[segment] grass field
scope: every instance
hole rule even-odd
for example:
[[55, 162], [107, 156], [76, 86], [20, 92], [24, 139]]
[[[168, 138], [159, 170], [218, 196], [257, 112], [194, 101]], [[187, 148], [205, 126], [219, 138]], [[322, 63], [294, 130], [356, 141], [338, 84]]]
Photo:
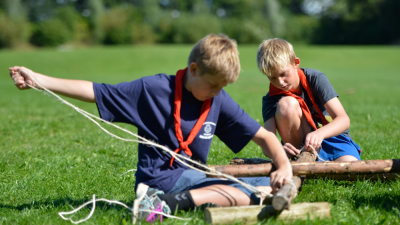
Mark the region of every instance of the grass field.
[[[110, 137], [85, 118], [57, 101], [33, 90], [17, 91], [8, 74], [8, 66], [22, 65], [42, 73], [58, 77], [89, 80], [98, 82], [117, 83], [159, 73], [175, 74], [176, 69], [184, 68], [191, 46], [174, 46], [115, 47], [83, 49], [61, 52], [53, 49], [24, 52], [0, 51], [0, 67], [2, 71], [0, 80], [0, 224], [72, 224], [56, 215], [61, 211], [68, 211], [91, 199], [94, 193], [99, 198], [119, 200], [131, 206], [134, 198], [134, 173], [125, 172], [136, 167], [137, 159], [136, 144], [122, 142]], [[302, 62], [301, 66], [313, 68], [325, 72], [338, 93], [341, 101], [351, 119], [351, 133], [353, 138], [363, 149], [361, 157], [366, 160], [377, 159], [400, 158], [400, 78], [399, 47], [340, 47], [294, 46]], [[286, 224], [400, 224], [400, 181], [384, 182], [363, 181], [341, 182], [326, 180], [308, 180], [294, 202], [314, 202], [325, 201], [330, 203], [332, 220], [296, 221]], [[225, 89], [254, 119], [262, 123], [261, 98], [268, 90], [268, 79], [258, 72], [256, 64], [256, 46], [240, 46], [242, 72], [237, 82]], [[131, 213], [122, 207], [99, 203], [93, 216], [86, 224], [131, 224]], [[208, 164], [227, 164], [235, 156], [222, 142], [214, 138], [209, 157]], [[203, 224], [203, 211], [181, 212], [177, 215], [194, 220], [183, 223], [173, 219], [163, 220], [167, 224]], [[263, 157], [260, 149], [251, 142], [237, 157]], [[71, 100], [72, 104], [97, 115], [96, 105]], [[90, 211], [89, 206], [75, 216], [75, 220], [85, 217]], [[284, 224], [270, 219], [269, 224]], [[135, 127], [124, 126], [135, 132]], [[112, 129], [116, 134], [122, 133]]]

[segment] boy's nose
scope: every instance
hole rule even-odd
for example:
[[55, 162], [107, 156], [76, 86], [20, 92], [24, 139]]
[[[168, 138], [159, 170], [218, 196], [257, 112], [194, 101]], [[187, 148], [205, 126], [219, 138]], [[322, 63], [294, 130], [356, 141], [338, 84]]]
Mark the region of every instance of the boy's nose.
[[285, 83], [283, 79], [284, 78], [278, 78], [279, 84], [281, 86], [283, 86]]

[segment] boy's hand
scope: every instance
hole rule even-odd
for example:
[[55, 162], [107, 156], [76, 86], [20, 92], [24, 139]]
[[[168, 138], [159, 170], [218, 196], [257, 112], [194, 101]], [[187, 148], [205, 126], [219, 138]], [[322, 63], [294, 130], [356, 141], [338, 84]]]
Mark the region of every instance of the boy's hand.
[[291, 144], [289, 143], [285, 143], [283, 146], [283, 148], [285, 151], [288, 157], [291, 158], [299, 154], [300, 152], [300, 150], [295, 147]]
[[274, 194], [285, 184], [292, 179], [293, 175], [292, 174], [291, 166], [290, 169], [286, 167], [282, 167], [284, 168], [280, 168], [270, 174], [270, 182], [272, 190], [273, 195]]
[[304, 149], [305, 149], [308, 151], [313, 152], [313, 148], [312, 150], [313, 147], [315, 151], [316, 150], [321, 147], [321, 144], [324, 139], [324, 137], [323, 136], [319, 134], [318, 130], [316, 131], [311, 132], [306, 136], [305, 141]]
[[37, 87], [36, 83], [34, 81], [31, 76], [35, 76], [35, 73], [31, 70], [24, 67], [15, 66], [10, 68], [9, 67], [11, 79], [12, 78], [13, 79], [16, 86], [19, 90], [29, 89], [29, 85], [28, 87], [26, 83], [27, 83], [32, 86]]

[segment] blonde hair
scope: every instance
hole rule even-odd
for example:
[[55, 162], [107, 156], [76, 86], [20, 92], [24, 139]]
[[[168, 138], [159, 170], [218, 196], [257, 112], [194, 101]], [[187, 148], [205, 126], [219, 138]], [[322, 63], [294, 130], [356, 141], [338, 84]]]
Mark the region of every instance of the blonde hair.
[[259, 47], [257, 53], [257, 63], [260, 71], [269, 77], [274, 73], [278, 73], [281, 71], [290, 63], [294, 65], [296, 56], [292, 45], [285, 40], [276, 38], [274, 39], [269, 39], [262, 42]]
[[224, 35], [209, 34], [196, 43], [191, 52], [188, 61], [188, 65], [194, 62], [198, 65], [201, 74], [207, 74], [215, 76], [221, 78], [229, 83], [235, 82], [239, 75], [240, 71], [240, 66], [239, 53], [237, 49], [236, 41], [231, 39]]

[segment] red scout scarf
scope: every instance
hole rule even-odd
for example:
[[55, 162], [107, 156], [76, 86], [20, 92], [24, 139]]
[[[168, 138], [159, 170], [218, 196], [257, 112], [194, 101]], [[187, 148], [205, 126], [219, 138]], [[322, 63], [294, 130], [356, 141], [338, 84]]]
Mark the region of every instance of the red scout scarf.
[[[175, 154], [182, 150], [189, 156], [192, 156], [192, 153], [188, 146], [191, 144], [198, 132], [201, 128], [205, 121], [207, 117], [211, 107], [211, 99], [204, 101], [201, 109], [201, 113], [200, 117], [193, 128], [188, 137], [186, 141], [183, 141], [183, 137], [181, 127], [181, 119], [180, 114], [182, 99], [182, 81], [188, 69], [188, 68], [180, 70], [176, 73], [175, 82], [175, 87], [174, 110], [174, 119], [176, 134], [176, 136], [179, 142], [179, 146], [175, 151]], [[169, 165], [172, 166], [174, 160], [173, 156]]]
[[[283, 91], [270, 83], [269, 92], [269, 96], [280, 95], [284, 95], [294, 97], [299, 103], [303, 113], [305, 115], [308, 122], [314, 130], [317, 130], [317, 127], [316, 127], [311, 114], [304, 100], [300, 97], [288, 91]], [[314, 107], [317, 110], [318, 114], [317, 118], [318, 117], [322, 119], [324, 125], [328, 124], [328, 122], [323, 114], [315, 102], [314, 97], [312, 94], [311, 89], [304, 73], [301, 69], [297, 68], [297, 72], [300, 79], [300, 82], [302, 86], [306, 91]]]

